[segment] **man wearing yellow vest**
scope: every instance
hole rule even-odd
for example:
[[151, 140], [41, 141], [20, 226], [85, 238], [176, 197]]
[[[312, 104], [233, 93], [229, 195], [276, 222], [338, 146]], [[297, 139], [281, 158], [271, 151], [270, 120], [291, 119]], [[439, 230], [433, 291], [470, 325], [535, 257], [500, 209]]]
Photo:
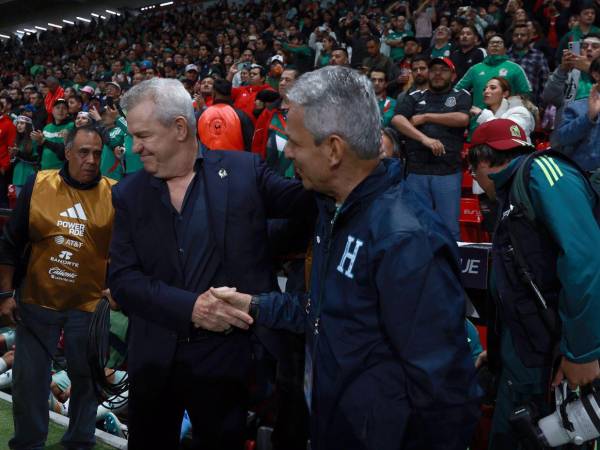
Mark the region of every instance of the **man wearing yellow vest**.
[[[16, 350], [13, 371], [13, 410], [15, 434], [8, 444], [13, 449], [32, 449], [43, 448], [48, 429], [48, 402], [50, 382], [51, 355], [56, 351], [60, 332], [64, 329], [65, 349], [69, 377], [72, 382], [69, 427], [61, 442], [68, 449], [93, 448], [97, 404], [86, 358], [88, 330], [92, 314], [104, 288], [114, 212], [112, 205], [111, 188], [115, 181], [100, 176], [99, 167], [104, 137], [96, 128], [87, 125], [70, 131], [65, 141], [65, 164], [62, 169], [41, 171], [24, 186], [16, 206], [0, 240], [0, 315], [16, 324]], [[30, 253], [22, 282], [17, 281], [22, 255], [28, 246]]]

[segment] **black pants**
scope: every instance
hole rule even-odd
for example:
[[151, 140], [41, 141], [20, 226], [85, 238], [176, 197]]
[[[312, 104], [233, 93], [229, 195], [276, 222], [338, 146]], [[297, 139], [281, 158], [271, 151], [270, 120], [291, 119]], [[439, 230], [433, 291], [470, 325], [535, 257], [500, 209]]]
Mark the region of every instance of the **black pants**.
[[[161, 388], [150, 390], [147, 383], [142, 380], [138, 383], [132, 378], [129, 399], [129, 437], [128, 448], [132, 450], [157, 448], [168, 450], [178, 448], [183, 412], [187, 410], [192, 423], [193, 449], [204, 450], [242, 450], [245, 439], [245, 428], [247, 409], [247, 391], [246, 384], [236, 371], [248, 362], [234, 349], [228, 354], [225, 350], [232, 346], [228, 344], [215, 344], [206, 340], [201, 341], [178, 344], [169, 382]], [[226, 376], [227, 368], [236, 363], [240, 365], [233, 370], [234, 376]], [[227, 342], [228, 337], [215, 338]], [[147, 377], [152, 377], [152, 373], [148, 373]]]

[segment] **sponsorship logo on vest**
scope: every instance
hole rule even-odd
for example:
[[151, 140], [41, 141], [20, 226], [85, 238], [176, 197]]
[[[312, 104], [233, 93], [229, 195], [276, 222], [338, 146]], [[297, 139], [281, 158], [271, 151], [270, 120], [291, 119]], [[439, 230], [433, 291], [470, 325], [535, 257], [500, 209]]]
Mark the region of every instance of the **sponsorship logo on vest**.
[[65, 250], [59, 253], [58, 257], [50, 257], [50, 261], [56, 263], [66, 266], [75, 268], [79, 268], [79, 263], [71, 260], [73, 253]]
[[76, 279], [78, 275], [76, 273], [70, 272], [58, 267], [53, 267], [49, 269], [48, 273], [51, 279], [55, 280], [68, 282], [71, 283], [75, 283], [75, 279]]
[[75, 236], [83, 237], [85, 232], [86, 227], [85, 224], [74, 223], [61, 220], [57, 220], [57, 226], [63, 228], [67, 229], [69, 234]]
[[62, 245], [77, 249], [79, 249], [83, 247], [84, 243], [82, 242], [66, 238], [63, 236], [59, 235], [54, 238], [55, 243], [59, 245]]

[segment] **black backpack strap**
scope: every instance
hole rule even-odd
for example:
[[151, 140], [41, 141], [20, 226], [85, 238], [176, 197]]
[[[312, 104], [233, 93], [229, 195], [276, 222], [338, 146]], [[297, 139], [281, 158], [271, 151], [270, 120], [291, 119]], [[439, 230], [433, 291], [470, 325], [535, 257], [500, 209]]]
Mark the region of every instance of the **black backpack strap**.
[[514, 229], [514, 222], [517, 220], [522, 220], [525, 216], [518, 206], [511, 206], [511, 209], [507, 217], [503, 219], [505, 221], [511, 245], [512, 256], [517, 267], [520, 278], [529, 288], [533, 296], [541, 318], [549, 333], [556, 339], [560, 338], [561, 333], [559, 321], [553, 305], [549, 305], [539, 288], [527, 261], [519, 240]]

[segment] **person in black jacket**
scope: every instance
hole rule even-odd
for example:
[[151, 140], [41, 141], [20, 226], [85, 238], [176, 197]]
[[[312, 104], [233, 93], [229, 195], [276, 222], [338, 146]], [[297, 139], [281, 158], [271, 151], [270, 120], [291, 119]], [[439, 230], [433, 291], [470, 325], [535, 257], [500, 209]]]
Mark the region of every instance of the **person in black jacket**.
[[[230, 329], [233, 324], [246, 329], [253, 320], [247, 315], [210, 299], [207, 294], [209, 287], [230, 284], [256, 293], [277, 287], [269, 252], [267, 218], [315, 217], [313, 196], [304, 191], [298, 181], [282, 179], [266, 167], [255, 154], [232, 151], [201, 151], [196, 136], [196, 123], [191, 99], [178, 80], [155, 78], [141, 83], [128, 91], [123, 100], [135, 152], [140, 154], [145, 169], [123, 179], [113, 191], [115, 218], [108, 283], [114, 298], [129, 316], [130, 328], [128, 371], [130, 383], [129, 398], [129, 449], [177, 449], [182, 418], [186, 409], [192, 422], [194, 448], [241, 450], [244, 443], [248, 393], [247, 388], [251, 356], [251, 336], [248, 332]], [[254, 331], [265, 344], [276, 339], [272, 332], [257, 327]], [[156, 414], [156, 402], [161, 404], [162, 414]]]
[[305, 187], [318, 192], [319, 216], [313, 241], [313, 254], [310, 287], [307, 294], [273, 292], [250, 296], [241, 286], [214, 288], [210, 294], [250, 314], [258, 324], [306, 333], [304, 391], [311, 415], [311, 449], [316, 450], [391, 450], [426, 449], [463, 450], [467, 447], [476, 422], [478, 405], [474, 366], [469, 353], [464, 321], [465, 307], [456, 244], [437, 216], [415, 196], [403, 181], [401, 166], [397, 160], [379, 158], [381, 135], [377, 100], [370, 81], [354, 70], [342, 67], [327, 67], [301, 76], [287, 94], [291, 104], [288, 116], [286, 156], [292, 159]]

